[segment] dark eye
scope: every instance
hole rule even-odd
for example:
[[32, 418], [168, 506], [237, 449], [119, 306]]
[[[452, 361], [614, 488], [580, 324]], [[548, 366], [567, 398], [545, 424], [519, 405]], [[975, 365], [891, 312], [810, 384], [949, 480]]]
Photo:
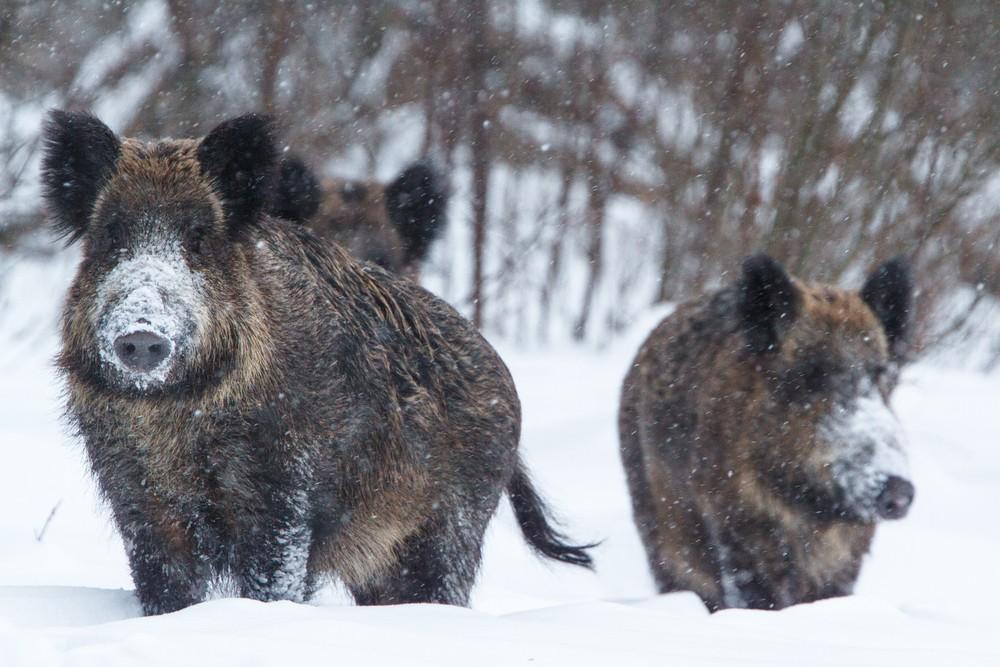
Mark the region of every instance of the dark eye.
[[206, 233], [202, 230], [195, 230], [189, 237], [187, 245], [189, 251], [195, 255], [200, 255], [205, 251], [207, 244]]
[[802, 386], [807, 392], [814, 393], [819, 393], [823, 391], [828, 387], [830, 379], [830, 370], [827, 366], [817, 363], [806, 364], [802, 371]]
[[108, 254], [117, 251], [124, 247], [125, 243], [125, 234], [122, 225], [118, 223], [111, 223], [106, 227], [105, 232], [100, 238], [98, 249], [101, 254]]
[[793, 371], [792, 384], [795, 390], [809, 394], [821, 394], [830, 387], [833, 369], [827, 364], [817, 361], [807, 361], [796, 366]]

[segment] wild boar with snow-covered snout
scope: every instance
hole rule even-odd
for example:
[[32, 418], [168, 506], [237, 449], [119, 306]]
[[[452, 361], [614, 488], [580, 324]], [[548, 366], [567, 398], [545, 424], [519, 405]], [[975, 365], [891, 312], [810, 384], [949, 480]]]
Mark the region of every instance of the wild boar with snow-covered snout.
[[620, 447], [637, 524], [656, 583], [661, 591], [692, 590], [713, 610], [732, 607], [773, 608], [850, 593], [878, 520], [904, 517], [915, 493], [908, 478], [901, 429], [888, 404], [905, 353], [911, 294], [909, 271], [901, 260], [891, 260], [874, 271], [859, 293], [800, 282], [767, 256], [748, 258], [738, 283], [681, 306], [653, 331], [641, 348], [623, 384], [619, 416]]
[[172, 611], [200, 601], [221, 581], [258, 600], [306, 600], [326, 575], [341, 579], [360, 604], [419, 602], [466, 603], [480, 559], [484, 530], [506, 489], [528, 543], [544, 556], [589, 566], [585, 549], [568, 545], [551, 526], [517, 455], [521, 409], [510, 375], [496, 353], [465, 319], [419, 286], [353, 259], [337, 246], [319, 240], [303, 226], [267, 215], [278, 156], [267, 120], [252, 114], [224, 122], [201, 140], [140, 141], [120, 138], [98, 120], [86, 114], [53, 112], [46, 123], [43, 181], [47, 206], [57, 231], [83, 243], [82, 259], [63, 313], [60, 364], [68, 384], [68, 415], [83, 438], [90, 464], [124, 541], [140, 601], [146, 614]]

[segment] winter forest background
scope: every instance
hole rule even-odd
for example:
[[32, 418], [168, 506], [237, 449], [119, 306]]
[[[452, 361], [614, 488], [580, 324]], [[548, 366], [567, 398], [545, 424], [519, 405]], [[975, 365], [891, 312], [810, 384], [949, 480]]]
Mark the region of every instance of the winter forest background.
[[[55, 253], [41, 227], [37, 179], [39, 112], [48, 107], [90, 109], [125, 136], [200, 136], [223, 118], [256, 109], [277, 117], [288, 147], [325, 175], [388, 179], [410, 160], [431, 155], [452, 177], [449, 241], [436, 247], [424, 281], [491, 332], [524, 344], [563, 339], [607, 340], [652, 303], [681, 300], [726, 280], [742, 256], [757, 250], [770, 252], [803, 278], [855, 285], [873, 264], [900, 253], [915, 263], [920, 283], [920, 343], [925, 347], [982, 334], [988, 305], [1000, 294], [1000, 134], [1000, 58], [996, 4], [976, 1], [821, 3], [787, 0], [746, 3], [564, 0], [399, 0], [383, 2], [214, 2], [187, 0], [44, 2], [9, 0], [0, 6], [0, 248], [2, 253]], [[1000, 359], [1000, 340], [987, 340], [987, 365]]]
[[[229, 0], [0, 0], [0, 665], [270, 664], [541, 665], [979, 665], [1000, 665], [997, 622], [1000, 483], [1000, 3], [986, 0], [839, 1], [569, 0]], [[226, 118], [257, 110], [275, 116], [285, 146], [323, 176], [389, 180], [414, 159], [430, 157], [452, 185], [446, 233], [433, 246], [420, 280], [479, 324], [511, 370], [524, 409], [520, 453], [570, 536], [595, 542], [596, 573], [542, 562], [529, 551], [505, 500], [487, 532], [483, 563], [469, 608], [415, 605], [358, 608], [334, 583], [307, 605], [216, 598], [165, 616], [142, 618], [122, 543], [90, 477], [81, 442], [61, 419], [63, 385], [52, 363], [59, 348], [58, 313], [79, 256], [45, 230], [38, 180], [39, 130], [47, 108], [93, 111], [121, 135], [200, 137]], [[880, 523], [853, 595], [772, 611], [733, 609], [711, 615], [692, 593], [657, 595], [635, 527], [618, 450], [617, 411], [622, 379], [649, 330], [678, 302], [733, 279], [745, 254], [767, 251], [801, 277], [857, 289], [875, 263], [900, 254], [913, 263], [917, 282], [916, 362], [906, 366], [891, 403], [907, 435], [916, 499], [905, 520]]]

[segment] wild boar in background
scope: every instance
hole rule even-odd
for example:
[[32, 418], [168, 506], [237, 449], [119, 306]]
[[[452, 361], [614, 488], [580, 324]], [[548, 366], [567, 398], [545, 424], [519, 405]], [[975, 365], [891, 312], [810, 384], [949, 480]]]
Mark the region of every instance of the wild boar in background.
[[358, 259], [372, 262], [394, 273], [416, 279], [433, 243], [445, 229], [448, 190], [443, 177], [426, 161], [412, 163], [388, 184], [342, 179], [327, 179], [321, 182], [299, 157], [289, 156], [282, 161], [272, 211], [274, 215], [306, 224], [319, 236], [337, 242]]

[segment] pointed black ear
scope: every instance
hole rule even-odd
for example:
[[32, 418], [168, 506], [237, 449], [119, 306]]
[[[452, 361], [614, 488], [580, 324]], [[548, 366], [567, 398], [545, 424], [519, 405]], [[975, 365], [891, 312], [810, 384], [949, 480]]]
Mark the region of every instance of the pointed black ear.
[[783, 336], [797, 315], [800, 297], [788, 274], [781, 265], [767, 255], [762, 254], [747, 258], [742, 265], [742, 278], [739, 286], [740, 316], [749, 349], [758, 354], [778, 350]]
[[321, 203], [321, 189], [317, 178], [301, 158], [291, 155], [281, 161], [279, 177], [270, 211], [275, 216], [298, 222], [303, 222], [311, 218], [317, 211]]
[[248, 114], [224, 122], [211, 131], [201, 142], [197, 154], [203, 173], [213, 179], [223, 200], [223, 204], [229, 221], [234, 224], [249, 224], [255, 222], [258, 215], [269, 203], [278, 161], [278, 152], [273, 137], [272, 122], [269, 117], [253, 114]]
[[860, 292], [862, 298], [875, 314], [883, 325], [889, 345], [891, 354], [895, 359], [901, 359], [904, 355], [909, 329], [909, 322], [912, 309], [913, 289], [910, 267], [904, 259], [898, 257], [885, 262], [871, 273]]
[[448, 188], [445, 180], [435, 167], [426, 161], [413, 163], [386, 187], [386, 204], [389, 216], [403, 240], [407, 262], [422, 261], [427, 256], [430, 245], [443, 231], [446, 224], [446, 212], [448, 200]]
[[94, 116], [86, 113], [50, 110], [43, 127], [43, 153], [41, 165], [41, 179], [44, 200], [56, 232], [71, 244], [83, 235], [93, 211], [94, 204], [102, 188], [112, 173], [120, 151], [120, 141], [110, 129]]

